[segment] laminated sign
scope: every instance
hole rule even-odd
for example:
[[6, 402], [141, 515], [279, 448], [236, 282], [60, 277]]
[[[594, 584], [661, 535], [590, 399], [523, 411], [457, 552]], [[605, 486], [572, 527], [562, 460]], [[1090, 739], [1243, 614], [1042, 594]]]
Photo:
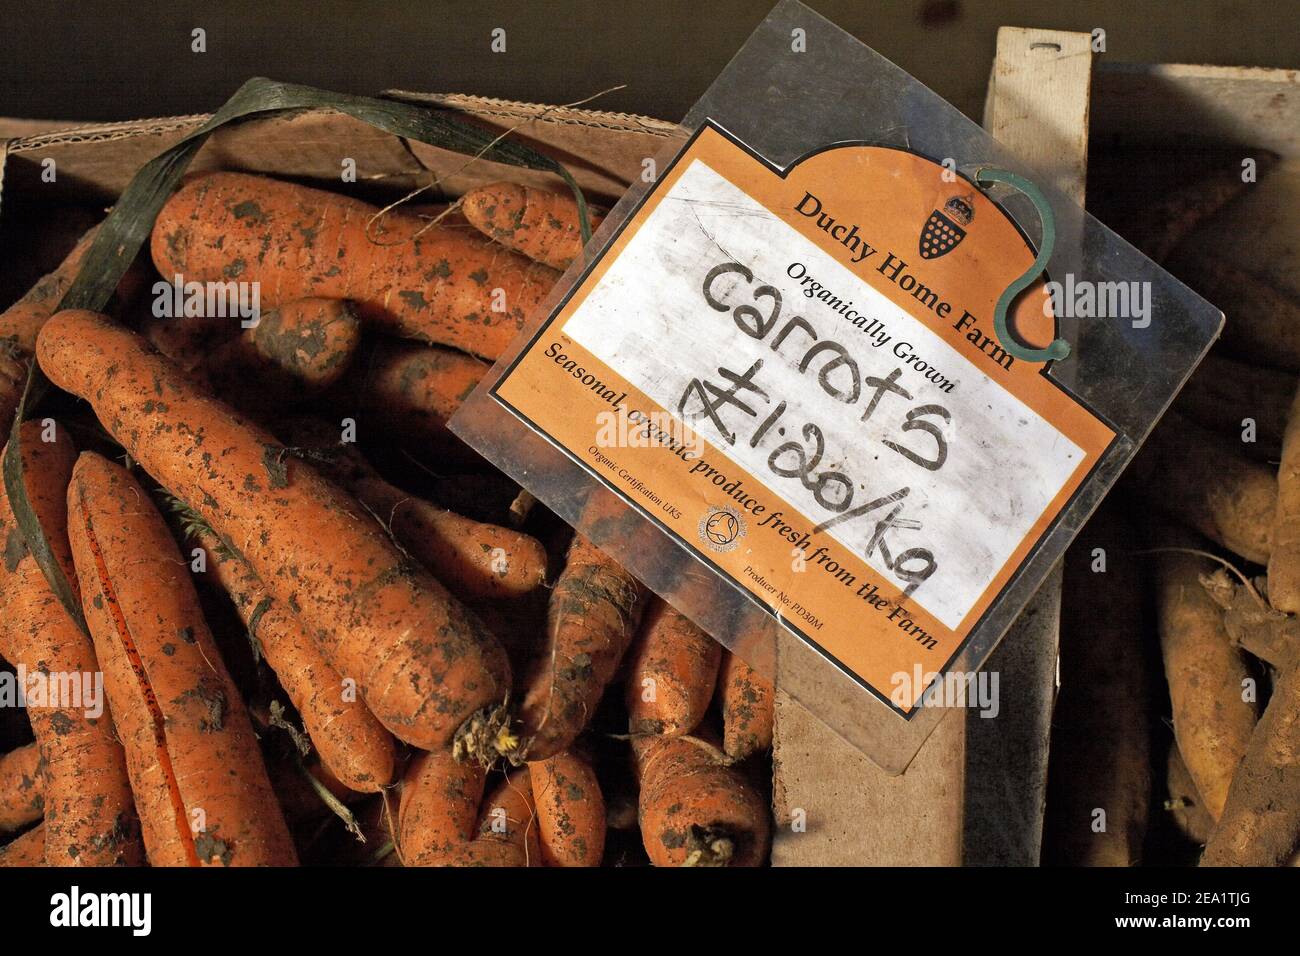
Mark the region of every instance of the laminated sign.
[[[976, 670], [1176, 392], [1217, 331], [1221, 316], [1059, 196], [1046, 196], [983, 133], [911, 79], [795, 2], [773, 12], [687, 121], [688, 136], [649, 183], [624, 197], [524, 339], [496, 369], [453, 426], [582, 530], [599, 536], [597, 496], [610, 492], [635, 516], [597, 542], [722, 641], [776, 674], [782, 685], [887, 768], [901, 770], [937, 718], [944, 675]], [[1133, 283], [1128, 315], [1080, 315], [1078, 289], [1100, 282]]]

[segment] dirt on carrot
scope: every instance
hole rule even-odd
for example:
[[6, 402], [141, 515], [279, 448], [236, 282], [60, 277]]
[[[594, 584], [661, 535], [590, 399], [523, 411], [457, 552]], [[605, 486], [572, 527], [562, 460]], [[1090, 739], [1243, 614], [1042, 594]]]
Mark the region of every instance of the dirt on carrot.
[[1202, 855], [1201, 866], [1282, 866], [1290, 862], [1300, 846], [1300, 738], [1295, 729], [1300, 726], [1300, 656], [1285, 665], [1275, 683], [1272, 694], [1229, 789], [1224, 809]]
[[291, 302], [263, 314], [256, 325], [213, 349], [200, 366], [213, 392], [242, 408], [263, 413], [302, 402], [337, 382], [345, 374], [360, 344], [361, 329], [352, 304], [344, 300], [306, 299]]
[[238, 173], [214, 172], [191, 177], [168, 201], [155, 222], [151, 245], [154, 263], [163, 276], [180, 275], [187, 281], [240, 281], [260, 283], [262, 303], [271, 308], [295, 299], [317, 297], [355, 300], [362, 320], [401, 336], [451, 346], [494, 360], [519, 332], [524, 319], [552, 287], [558, 274], [488, 240], [461, 230], [427, 226], [417, 218], [393, 213], [377, 220], [378, 209], [354, 199], [281, 181]]
[[45, 825], [41, 824], [26, 832], [0, 848], [0, 868], [11, 867], [39, 867], [45, 865]]
[[756, 753], [769, 750], [772, 746], [775, 702], [775, 693], [772, 683], [735, 654], [725, 650], [718, 676], [717, 691], [723, 719], [723, 750], [731, 760], [738, 761], [746, 759]]
[[304, 729], [324, 764], [345, 786], [360, 792], [377, 792], [392, 782], [396, 760], [394, 739], [330, 665], [290, 609], [270, 596], [243, 559], [206, 529], [193, 538], [207, 554], [207, 568], [230, 597], [247, 629], [303, 720]]
[[36, 743], [31, 743], [0, 756], [0, 834], [17, 830], [43, 818], [44, 808], [44, 769], [41, 763], [39, 747]]
[[418, 755], [404, 774], [398, 817], [397, 845], [404, 866], [492, 867], [525, 865], [523, 852], [507, 840], [482, 838], [479, 832], [479, 811], [486, 783], [487, 771], [477, 764], [457, 760], [448, 748]]
[[295, 445], [323, 453], [316, 459], [327, 476], [347, 489], [374, 515], [400, 545], [456, 597], [466, 601], [521, 598], [539, 587], [546, 579], [547, 561], [545, 549], [535, 538], [520, 531], [470, 519], [405, 492], [386, 481], [352, 444], [339, 442], [339, 430], [318, 420], [294, 419], [287, 423], [282, 433]]
[[291, 608], [341, 677], [355, 680], [367, 706], [392, 734], [415, 746], [435, 748], [447, 743], [472, 714], [503, 702], [510, 684], [509, 661], [496, 640], [474, 616], [394, 545], [384, 530], [351, 498], [268, 434], [194, 386], [170, 361], [148, 349], [140, 338], [93, 313], [69, 310], [54, 317], [43, 330], [37, 345], [42, 368], [55, 384], [87, 399], [106, 428], [147, 472], [206, 520], [209, 526], [244, 558], [272, 597]]
[[[580, 254], [583, 246], [577, 202], [573, 196], [509, 182], [498, 182], [470, 190], [463, 198], [460, 208], [467, 220], [488, 237], [532, 260], [562, 271]], [[602, 212], [592, 210], [588, 213], [593, 233], [604, 219]]]
[[629, 655], [625, 695], [631, 733], [655, 733], [678, 736], [691, 733], [704, 717], [717, 686], [723, 651], [721, 645], [660, 598], [651, 599], [644, 615], [640, 633]]
[[113, 721], [123, 746], [149, 861], [154, 866], [285, 866], [297, 863], [295, 849], [269, 781], [246, 709], [209, 632], [185, 563], [160, 514], [139, 484], [125, 469], [93, 453], [81, 454], [68, 491], [70, 537], [88, 622], [113, 708]]
[[1125, 487], [1153, 507], [1181, 521], [1222, 546], [1254, 563], [1265, 564], [1269, 560], [1278, 495], [1278, 484], [1275, 472], [1267, 465], [1244, 458], [1233, 444], [1172, 412], [1164, 417], [1124, 475]]
[[589, 760], [580, 753], [570, 750], [542, 761], [528, 763], [528, 769], [540, 843], [542, 865], [554, 867], [594, 867], [600, 865], [604, 851], [606, 828], [605, 804], [595, 772]]
[[449, 454], [456, 460], [475, 460], [476, 456], [447, 429], [448, 421], [490, 368], [487, 364], [471, 356], [454, 350], [395, 340], [380, 340], [363, 352], [347, 376], [326, 398], [337, 411], [355, 417], [363, 427], [373, 426], [401, 442], [404, 446], [432, 458], [442, 459]]
[[[106, 687], [96, 649], [50, 587], [17, 522], [8, 493], [0, 485], [0, 535], [4, 543], [4, 559], [0, 566], [0, 601], [6, 610], [0, 617], [0, 654], [16, 666], [24, 666], [29, 675], [48, 675], [46, 699], [27, 698], [27, 710], [41, 755], [45, 824], [44, 851], [47, 864], [63, 866], [136, 865], [145, 859], [128, 777], [126, 757], [114, 731], [114, 717], [104, 697]], [[76, 593], [77, 579], [68, 538], [67, 495], [77, 453], [61, 422], [25, 421], [19, 432], [25, 491], [54, 557]]]
[[694, 737], [650, 736], [634, 736], [632, 743], [640, 782], [639, 819], [643, 843], [652, 863], [657, 866], [760, 866], [766, 861], [771, 833], [770, 812], [764, 799], [713, 745]]
[[613, 678], [637, 628], [645, 603], [645, 591], [637, 580], [580, 534], [575, 536], [566, 557], [566, 563], [553, 588], [548, 609], [546, 643], [521, 686], [521, 728], [518, 746], [510, 755], [512, 759], [542, 760], [567, 750], [589, 722], [604, 691]]

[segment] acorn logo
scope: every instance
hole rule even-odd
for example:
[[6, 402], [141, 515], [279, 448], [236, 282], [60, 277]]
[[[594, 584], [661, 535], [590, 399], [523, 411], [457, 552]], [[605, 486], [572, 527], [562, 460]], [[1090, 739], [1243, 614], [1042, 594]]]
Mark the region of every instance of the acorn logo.
[[942, 211], [938, 209], [933, 210], [922, 229], [919, 241], [919, 251], [923, 259], [933, 259], [941, 257], [954, 249], [966, 235], [966, 228], [973, 221], [974, 209], [969, 197], [952, 197], [945, 203]]

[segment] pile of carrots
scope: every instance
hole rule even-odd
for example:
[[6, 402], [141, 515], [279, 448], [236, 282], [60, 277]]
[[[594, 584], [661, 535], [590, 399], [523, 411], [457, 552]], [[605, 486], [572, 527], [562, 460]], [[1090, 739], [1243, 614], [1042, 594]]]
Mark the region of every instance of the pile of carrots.
[[[1082, 865], [1186, 864], [1279, 866], [1300, 864], [1300, 467], [1300, 292], [1294, 243], [1267, 259], [1255, 253], [1292, 206], [1300, 169], [1257, 154], [1259, 179], [1244, 178], [1241, 154], [1138, 152], [1116, 158], [1115, 179], [1098, 191], [1117, 207], [1102, 214], [1124, 236], [1225, 312], [1225, 331], [1109, 497], [1076, 540], [1066, 559], [1061, 642], [1061, 693], [1054, 720], [1044, 857], [1048, 863]], [[1171, 182], [1156, 199], [1117, 196], [1124, 183]], [[1228, 255], [1229, 238], [1255, 260]], [[1190, 162], [1189, 176], [1170, 175]]]
[[[258, 176], [218, 171], [189, 177], [158, 215], [147, 254], [122, 280], [109, 315], [58, 308], [94, 232], [0, 318], [0, 425], [10, 426], [32, 361], [57, 388], [17, 434], [26, 500], [0, 493], [0, 658], [28, 675], [101, 675], [106, 704], [99, 711], [67, 696], [27, 707], [33, 741], [0, 756], [0, 864], [237, 866], [315, 864], [438, 866], [763, 865], [769, 846], [773, 687], [456, 439], [446, 423], [581, 249], [577, 207], [572, 198], [506, 182], [479, 187], [451, 206], [379, 210], [351, 197]], [[157, 316], [149, 289], [177, 276], [190, 283], [257, 283], [262, 315], [251, 329], [230, 315]]]

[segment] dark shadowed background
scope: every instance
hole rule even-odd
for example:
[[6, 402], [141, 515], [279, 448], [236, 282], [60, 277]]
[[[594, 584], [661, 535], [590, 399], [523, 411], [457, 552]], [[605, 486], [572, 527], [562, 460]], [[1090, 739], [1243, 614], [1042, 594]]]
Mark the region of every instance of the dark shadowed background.
[[[772, 5], [768, 0], [606, 0], [496, 0], [369, 3], [319, 2], [6, 2], [0, 12], [0, 116], [50, 119], [111, 120], [212, 111], [247, 77], [258, 74], [347, 92], [372, 93], [388, 88], [467, 93], [550, 103], [571, 102], [621, 83], [627, 88], [600, 98], [591, 107], [679, 119]], [[1294, 3], [1259, 0], [813, 0], [809, 4], [978, 118], [999, 24], [1106, 32], [1106, 59], [1300, 67], [1300, 39]], [[506, 53], [490, 53], [491, 30], [506, 30]], [[206, 53], [190, 52], [193, 29], [206, 32]]]

